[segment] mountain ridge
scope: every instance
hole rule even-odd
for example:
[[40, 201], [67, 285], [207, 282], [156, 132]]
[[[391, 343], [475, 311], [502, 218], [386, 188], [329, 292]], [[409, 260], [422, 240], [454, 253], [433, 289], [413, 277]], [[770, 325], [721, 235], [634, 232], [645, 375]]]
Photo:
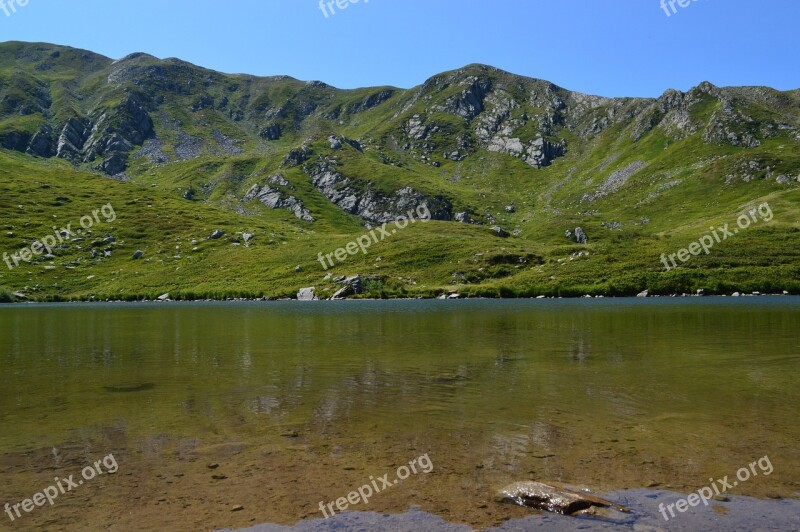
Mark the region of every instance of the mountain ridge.
[[[433, 225], [446, 233], [478, 235], [479, 249], [517, 247], [517, 257], [546, 257], [571, 245], [608, 246], [623, 264], [646, 256], [628, 246], [639, 239], [644, 247], [662, 248], [670, 236], [738, 211], [743, 205], [774, 196], [793, 214], [800, 171], [800, 90], [780, 91], [766, 87], [718, 87], [706, 81], [685, 92], [669, 89], [657, 98], [612, 98], [571, 91], [545, 80], [516, 75], [488, 65], [474, 64], [434, 75], [410, 90], [390, 86], [338, 89], [319, 81], [220, 73], [175, 58], [161, 59], [139, 52], [114, 60], [88, 51], [40, 43], [0, 43], [0, 147], [31, 159], [5, 156], [6, 164], [33, 168], [42, 174], [62, 159], [79, 175], [106, 175], [131, 187], [158, 190], [168, 204], [176, 199], [188, 208], [206, 207], [246, 218], [291, 225], [293, 231], [337, 238], [393, 220], [411, 208], [432, 207]], [[627, 293], [657, 282], [670, 286], [654, 259], [645, 263], [646, 276], [609, 290], [615, 275], [631, 277], [623, 268], [612, 276], [597, 273], [563, 280], [538, 267], [522, 275], [508, 267], [476, 266], [472, 275], [446, 265], [471, 259], [450, 254], [432, 262], [431, 271], [414, 270], [430, 286], [498, 286], [517, 278], [523, 293], [555, 293], [581, 285], [602, 293]], [[686, 287], [733, 275], [708, 256], [704, 267], [679, 273]], [[798, 220], [776, 217], [791, 240]], [[587, 230], [591, 243], [575, 242], [576, 226]], [[394, 278], [409, 278], [406, 266], [397, 265]], [[781, 274], [787, 288], [796, 282], [796, 274]], [[786, 254], [777, 254], [778, 263], [793, 263]], [[724, 264], [736, 271], [738, 258]]]

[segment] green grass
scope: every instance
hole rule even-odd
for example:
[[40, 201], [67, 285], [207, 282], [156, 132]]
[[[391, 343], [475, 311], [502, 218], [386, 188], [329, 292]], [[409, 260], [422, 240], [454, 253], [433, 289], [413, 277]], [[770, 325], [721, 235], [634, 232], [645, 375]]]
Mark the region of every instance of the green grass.
[[[316, 260], [317, 253], [330, 253], [364, 233], [356, 221], [319, 226], [294, 219], [288, 212], [259, 209], [253, 215], [241, 215], [208, 203], [183, 201], [173, 191], [79, 172], [63, 161], [43, 161], [5, 152], [0, 155], [0, 177], [7, 191], [0, 201], [4, 219], [0, 241], [9, 254], [52, 232], [52, 225], [77, 224], [80, 217], [110, 202], [118, 216], [114, 222], [95, 225], [86, 241], [74, 243], [53, 258], [0, 272], [1, 300], [8, 301], [12, 292], [22, 292], [31, 300], [120, 300], [153, 299], [165, 292], [178, 299], [293, 296], [301, 286], [316, 286], [319, 294], [329, 296], [337, 288]], [[646, 226], [611, 232], [588, 220], [579, 220], [593, 239], [587, 247], [569, 243], [560, 233], [575, 220], [551, 220], [547, 223], [528, 222], [519, 238], [500, 239], [482, 227], [444, 222], [418, 223], [377, 244], [329, 270], [333, 276], [359, 274], [371, 278], [365, 297], [431, 297], [451, 291], [467, 296], [508, 297], [606, 295], [634, 295], [645, 288], [661, 294], [692, 292], [702, 287], [709, 293], [757, 290], [767, 292], [786, 290], [800, 294], [800, 229], [797, 224], [800, 202], [794, 189], [766, 195], [776, 218], [715, 247], [711, 255], [698, 256], [676, 271], [665, 272], [658, 256], [683, 248], [703, 234], [714, 216], [678, 223], [672, 214], [675, 231], [653, 233]], [[110, 259], [91, 259], [91, 241], [110, 235], [118, 238]], [[731, 222], [739, 211], [740, 196], [733, 194], [724, 219]], [[233, 239], [241, 230], [257, 235], [249, 245], [233, 246]], [[334, 207], [321, 201], [315, 207], [325, 219], [330, 215], [344, 216]], [[206, 238], [217, 228], [227, 232], [220, 241]], [[130, 258], [138, 248], [146, 253], [139, 261]], [[580, 250], [590, 254], [575, 257]]]
[[[0, 137], [12, 139], [33, 135], [46, 122], [57, 132], [68, 116], [114, 111], [125, 96], [136, 95], [148, 109], [170, 162], [159, 164], [131, 156], [125, 183], [90, 172], [99, 161], [77, 167], [59, 159], [40, 159], [0, 150], [1, 214], [0, 253], [14, 253], [53, 231], [51, 226], [70, 223], [110, 202], [118, 215], [114, 222], [95, 226], [84, 242], [72, 242], [53, 257], [10, 269], [0, 262], [0, 301], [13, 300], [15, 291], [33, 300], [151, 299], [165, 293], [180, 299], [293, 296], [300, 287], [315, 286], [324, 297], [338, 288], [315, 259], [319, 253], [330, 253], [365, 233], [363, 221], [342, 211], [315, 188], [303, 167], [281, 167], [286, 152], [306, 143], [314, 150], [308, 164], [331, 158], [356, 189], [369, 188], [389, 194], [403, 187], [450, 199], [454, 212], [469, 211], [483, 226], [441, 222], [415, 224], [330, 270], [333, 276], [359, 274], [368, 278], [366, 297], [431, 297], [450, 292], [486, 297], [633, 295], [646, 289], [657, 294], [693, 292], [701, 287], [709, 293], [799, 291], [800, 196], [797, 183], [777, 185], [776, 175], [800, 175], [800, 139], [784, 129], [765, 136], [753, 125], [746, 126], [762, 143], [755, 149], [705, 143], [702, 128], [720, 108], [720, 100], [697, 88], [690, 91], [689, 118], [699, 124], [695, 131], [678, 134], [660, 126], [634, 135], [652, 101], [634, 98], [603, 101], [546, 131], [545, 138], [567, 140], [568, 153], [538, 171], [517, 158], [477, 148], [462, 162], [443, 158], [462, 134], [475, 141], [474, 123], [442, 110], [478, 77], [490, 81], [496, 96], [522, 102], [510, 112], [515, 120], [553, 112], [543, 101], [554, 96], [569, 102], [577, 96], [541, 80], [524, 78], [479, 65], [437, 75], [421, 87], [406, 90], [378, 87], [344, 91], [283, 77], [264, 78], [222, 74], [177, 61], [140, 56], [116, 63], [95, 54], [46, 44], [7, 43], [0, 45], [0, 96], [8, 107], [0, 117]], [[766, 201], [771, 205], [775, 219], [747, 230], [673, 271], [665, 271], [659, 256], [674, 253], [707, 233], [709, 227], [733, 222], [742, 209]], [[750, 97], [745, 89], [725, 89], [736, 98], [736, 108], [760, 123], [796, 123], [800, 92], [765, 91], [766, 104]], [[248, 188], [281, 172], [317, 222], [302, 222], [289, 212], [242, 199]], [[646, 166], [604, 197], [585, 201], [611, 174], [635, 161], [646, 161]], [[403, 124], [417, 114], [441, 129], [420, 143], [404, 137]], [[176, 128], [205, 143], [198, 158], [182, 161], [175, 157], [180, 135]], [[110, 257], [91, 258], [92, 242], [109, 234], [118, 239]], [[384, 90], [394, 91], [387, 100], [364, 112], [352, 111], [368, 97]], [[363, 153], [347, 145], [332, 151], [326, 138], [333, 134], [361, 141]], [[226, 154], [213, 138], [214, 129], [235, 140], [241, 155]], [[569, 242], [563, 233], [578, 226], [587, 231], [591, 241], [586, 247]], [[534, 118], [513, 133], [525, 143], [541, 133]], [[282, 126], [283, 137], [267, 142], [258, 133], [272, 123]], [[581, 134], [613, 113], [636, 118], [614, 121], [592, 134]], [[751, 182], [725, 179], [756, 162]], [[501, 240], [486, 228], [496, 224], [517, 235]], [[27, 112], [50, 99], [49, 109], [22, 115], [15, 106], [22, 101]], [[257, 235], [251, 243], [234, 245], [242, 231]], [[181, 198], [190, 186], [197, 194], [191, 202]], [[220, 240], [207, 239], [217, 229], [226, 231]], [[192, 109], [204, 97], [214, 105]], [[145, 253], [141, 260], [130, 259], [136, 249]], [[609, 221], [621, 224], [621, 229], [608, 229]], [[111, 73], [123, 81], [108, 84]], [[429, 149], [430, 161], [420, 158]]]

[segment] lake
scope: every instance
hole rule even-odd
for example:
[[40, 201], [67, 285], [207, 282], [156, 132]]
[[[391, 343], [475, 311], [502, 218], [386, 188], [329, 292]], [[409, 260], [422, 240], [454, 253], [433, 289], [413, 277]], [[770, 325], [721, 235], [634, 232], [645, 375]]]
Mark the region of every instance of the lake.
[[[3, 526], [24, 529], [209, 529], [271, 523], [287, 524], [323, 516], [319, 504], [333, 501], [425, 455], [431, 467], [422, 467], [351, 509], [396, 514], [414, 506], [452, 522], [483, 528], [532, 514], [530, 510], [494, 501], [497, 489], [521, 479], [560, 483], [601, 493], [632, 488], [692, 492], [767, 456], [774, 471], [759, 470], [730, 491], [735, 496], [795, 498], [800, 490], [800, 423], [796, 412], [800, 399], [800, 297], [749, 297], [745, 298], [295, 302], [24, 305], [0, 306], [0, 472], [0, 504], [20, 502], [72, 475], [86, 481], [32, 511], [0, 516]], [[88, 465], [97, 475], [81, 476]]]

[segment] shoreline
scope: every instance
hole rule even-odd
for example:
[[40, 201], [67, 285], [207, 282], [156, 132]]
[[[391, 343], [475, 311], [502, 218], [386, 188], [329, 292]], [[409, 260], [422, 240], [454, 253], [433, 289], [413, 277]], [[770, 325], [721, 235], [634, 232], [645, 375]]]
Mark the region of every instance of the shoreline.
[[483, 301], [547, 300], [572, 300], [595, 299], [630, 300], [649, 299], [717, 299], [730, 298], [734, 299], [745, 298], [799, 297], [800, 293], [791, 293], [785, 291], [781, 293], [755, 293], [745, 294], [737, 292], [729, 294], [653, 294], [632, 296], [616, 295], [548, 296], [544, 295], [534, 296], [505, 297], [465, 296], [455, 293], [448, 295], [444, 294], [434, 297], [357, 297], [321, 299], [310, 301], [303, 301], [296, 298], [278, 297], [240, 298], [219, 298], [173, 299], [169, 298], [161, 299], [68, 299], [0, 301], [0, 307], [9, 306], [59, 304], [100, 304], [183, 303], [264, 303], [287, 302], [311, 303], [318, 302], [371, 301], [464, 301], [468, 300]]
[[683, 513], [676, 512], [666, 520], [658, 510], [660, 504], [673, 504], [687, 494], [663, 490], [632, 489], [609, 492], [600, 496], [625, 504], [631, 512], [626, 514], [601, 512], [592, 516], [567, 516], [530, 509], [530, 515], [520, 518], [510, 518], [495, 526], [475, 528], [463, 523], [447, 520], [436, 514], [423, 511], [415, 506], [401, 513], [394, 514], [369, 511], [346, 511], [330, 518], [308, 518], [291, 525], [266, 523], [239, 529], [221, 529], [216, 532], [308, 532], [320, 530], [362, 530], [389, 531], [394, 530], [419, 531], [466, 532], [477, 530], [486, 532], [541, 530], [569, 531], [576, 530], [661, 530], [672, 528], [718, 531], [771, 528], [789, 530], [800, 528], [800, 492], [791, 498], [774, 499], [732, 495], [718, 500], [712, 500], [708, 506], [701, 505], [690, 507]]

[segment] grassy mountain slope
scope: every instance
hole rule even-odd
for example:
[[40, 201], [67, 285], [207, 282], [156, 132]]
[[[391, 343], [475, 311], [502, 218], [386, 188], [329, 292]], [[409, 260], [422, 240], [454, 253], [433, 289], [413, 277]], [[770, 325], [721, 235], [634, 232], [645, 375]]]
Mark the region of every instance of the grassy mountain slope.
[[[331, 296], [339, 287], [317, 261], [318, 253], [329, 253], [414, 206], [434, 205], [435, 221], [414, 224], [329, 270], [332, 276], [368, 276], [366, 296], [432, 296], [447, 292], [490, 296], [664, 293], [800, 290], [800, 193], [800, 91], [781, 92], [761, 87], [718, 88], [706, 82], [686, 93], [669, 90], [658, 99], [597, 97], [575, 93], [548, 83], [477, 64], [435, 76], [408, 91], [390, 87], [339, 90], [320, 82], [221, 74], [177, 60], [134, 54], [116, 61], [89, 52], [47, 44], [0, 43], [0, 212], [0, 253], [12, 254], [66, 224], [110, 203], [118, 218], [99, 224], [50, 255], [10, 268], [0, 262], [0, 298], [59, 299], [152, 298], [167, 292], [174, 298], [293, 296], [300, 287], [315, 286], [320, 296]], [[668, 272], [660, 254], [672, 254], [766, 201], [772, 215]], [[586, 245], [564, 236], [578, 226], [589, 236]], [[502, 239], [490, 227], [500, 227], [511, 236]], [[226, 232], [221, 239], [208, 238], [216, 229]]]

